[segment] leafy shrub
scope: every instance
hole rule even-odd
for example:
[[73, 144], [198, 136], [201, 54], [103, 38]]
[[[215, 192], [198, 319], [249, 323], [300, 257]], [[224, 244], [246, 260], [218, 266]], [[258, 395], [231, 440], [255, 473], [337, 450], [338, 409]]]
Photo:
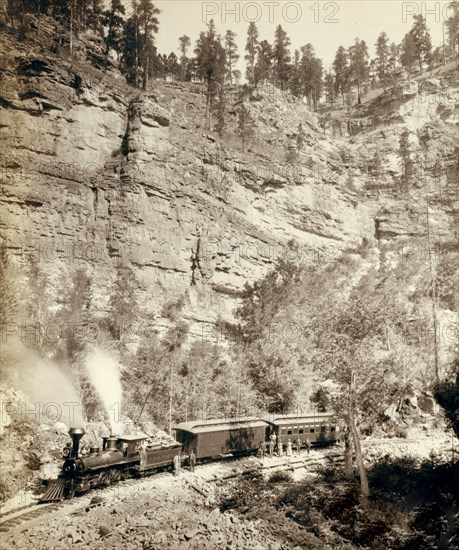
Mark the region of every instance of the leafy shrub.
[[400, 438], [404, 438], [405, 440], [408, 436], [408, 433], [406, 429], [402, 427], [398, 426], [394, 429], [394, 433], [395, 437]]
[[291, 483], [293, 482], [293, 478], [291, 473], [286, 471], [276, 471], [278, 472], [273, 472], [270, 476], [268, 480], [268, 482], [273, 484], [284, 483]]
[[415, 530], [437, 536], [441, 535], [445, 525], [444, 511], [435, 503], [423, 505], [413, 511], [413, 517], [411, 523], [411, 527]]
[[162, 317], [166, 318], [172, 321], [176, 320], [178, 313], [183, 309], [184, 303], [184, 297], [182, 296], [177, 299], [171, 300], [163, 304], [161, 313]]
[[376, 492], [383, 492], [387, 494], [393, 494], [404, 495], [414, 490], [416, 486], [416, 477], [415, 473], [418, 466], [418, 461], [412, 457], [407, 457], [392, 459], [388, 456], [376, 462], [368, 473], [370, 485]]
[[2, 476], [0, 480], [0, 502], [4, 502], [5, 501], [11, 496], [14, 491], [14, 485], [6, 476]]
[[335, 491], [330, 496], [328, 500], [324, 504], [324, 514], [329, 517], [339, 519], [342, 521], [345, 519], [350, 521], [355, 517], [356, 507], [359, 503], [359, 497], [360, 495], [358, 485], [355, 483], [348, 483], [337, 486]]
[[260, 475], [259, 477], [252, 479], [241, 478], [233, 485], [227, 494], [221, 499], [220, 506], [220, 510], [223, 512], [228, 510], [235, 509], [243, 513], [255, 508], [257, 504], [261, 501], [266, 490], [267, 486], [262, 477]]
[[37, 452], [33, 451], [32, 451], [27, 454], [26, 459], [26, 463], [29, 469], [33, 471], [38, 471], [40, 468], [41, 463], [40, 458], [40, 457]]
[[294, 149], [289, 149], [286, 154], [286, 162], [289, 164], [294, 164], [299, 161], [299, 156], [298, 152]]
[[368, 518], [364, 518], [364, 521], [359, 522], [356, 532], [355, 540], [360, 544], [374, 548], [375, 546], [375, 541], [382, 538], [387, 533], [391, 530], [391, 527], [384, 517], [372, 519]]

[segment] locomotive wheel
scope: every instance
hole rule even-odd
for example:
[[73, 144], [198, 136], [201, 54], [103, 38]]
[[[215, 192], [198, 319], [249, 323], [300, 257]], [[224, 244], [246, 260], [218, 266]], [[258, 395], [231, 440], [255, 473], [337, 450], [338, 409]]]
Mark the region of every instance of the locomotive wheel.
[[119, 482], [121, 480], [122, 476], [120, 471], [116, 469], [113, 469], [112, 471], [111, 469], [109, 475], [110, 483], [115, 484]]
[[98, 479], [98, 485], [105, 487], [106, 486], [110, 485], [110, 477], [109, 472], [105, 471], [103, 472], [101, 472]]

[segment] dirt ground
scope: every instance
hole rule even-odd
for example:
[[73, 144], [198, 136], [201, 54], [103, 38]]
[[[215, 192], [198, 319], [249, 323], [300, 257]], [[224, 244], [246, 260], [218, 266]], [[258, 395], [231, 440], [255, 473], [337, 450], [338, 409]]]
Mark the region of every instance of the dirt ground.
[[[63, 503], [59, 509], [17, 526], [14, 530], [2, 534], [2, 550], [19, 549], [43, 549], [63, 550], [71, 548], [111, 548], [159, 550], [182, 550], [186, 549], [219, 550], [300, 550], [284, 532], [276, 532], [276, 526], [268, 519], [247, 520], [230, 511], [221, 513], [217, 505], [219, 493], [223, 490], [228, 481], [207, 482], [213, 479], [260, 465], [260, 461], [254, 457], [238, 461], [214, 463], [198, 466], [194, 474], [184, 469], [177, 477], [165, 472], [144, 480], [134, 480]], [[387, 454], [394, 456], [416, 456], [427, 459], [431, 452], [440, 453], [446, 458], [451, 451], [451, 438], [441, 430], [430, 435], [421, 430], [410, 434], [410, 439], [367, 439], [363, 441], [363, 452], [371, 461]], [[310, 467], [295, 470], [292, 477], [296, 480], [315, 475]], [[269, 473], [287, 459], [274, 458], [264, 458], [264, 466], [270, 466]], [[336, 447], [328, 451], [312, 450], [310, 458], [322, 456], [327, 453], [337, 454], [341, 448]], [[293, 462], [298, 460], [297, 455], [288, 459]], [[307, 457], [304, 450], [299, 458]], [[321, 548], [329, 548], [322, 543]], [[307, 548], [317, 548], [313, 545]]]
[[242, 521], [232, 513], [221, 514], [215, 502], [215, 484], [204, 482], [205, 478], [211, 477], [226, 467], [221, 465], [203, 466], [199, 473], [183, 471], [176, 477], [167, 472], [148, 479], [130, 482], [102, 491], [92, 492], [90, 496], [78, 498], [70, 503], [65, 503], [59, 510], [22, 525], [5, 536], [2, 547], [6, 550], [11, 548], [54, 549], [58, 550], [87, 547], [92, 549], [105, 548], [146, 549], [152, 550], [169, 549], [175, 550], [190, 549], [226, 549], [279, 550], [290, 547], [265, 534], [262, 521]]

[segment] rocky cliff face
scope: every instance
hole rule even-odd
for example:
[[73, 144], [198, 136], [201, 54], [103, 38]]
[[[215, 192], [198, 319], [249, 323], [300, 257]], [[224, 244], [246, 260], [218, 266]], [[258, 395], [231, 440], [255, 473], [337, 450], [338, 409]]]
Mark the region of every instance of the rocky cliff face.
[[[436, 202], [430, 213], [437, 240], [454, 236], [454, 213], [458, 212], [449, 194], [457, 165], [457, 81], [443, 94], [440, 82], [431, 80], [431, 92], [405, 94], [394, 90], [367, 102], [350, 124], [337, 116], [319, 120], [306, 106], [271, 90], [263, 90], [249, 103], [257, 121], [257, 137], [244, 155], [235, 136], [222, 141], [204, 129], [204, 101], [199, 84], [156, 83], [152, 92], [138, 93], [124, 85], [115, 70], [105, 72], [92, 68], [88, 61], [79, 62], [44, 51], [37, 38], [35, 43], [1, 43], [4, 54], [1, 128], [3, 160], [1, 209], [3, 252], [23, 265], [32, 258], [47, 275], [51, 292], [57, 292], [56, 280], [83, 268], [92, 278], [95, 312], [106, 312], [119, 266], [128, 266], [134, 274], [136, 300], [158, 329], [168, 324], [161, 310], [165, 303], [182, 299], [184, 316], [196, 338], [220, 317], [229, 320], [245, 283], [261, 278], [288, 249], [286, 245], [292, 238], [301, 245], [296, 259], [308, 263], [335, 261], [341, 249], [360, 244], [364, 237], [376, 246], [382, 240], [425, 235], [425, 197], [430, 191]], [[400, 169], [399, 138], [407, 128], [413, 144], [410, 153], [420, 159], [424, 177], [408, 190], [399, 190]], [[289, 158], [287, 150], [296, 140], [299, 122], [304, 129], [304, 144], [298, 158]], [[439, 158], [446, 168], [440, 173], [448, 202], [439, 202], [434, 171]], [[81, 39], [88, 52], [98, 46], [89, 34]], [[234, 97], [230, 106], [229, 129], [234, 128]], [[376, 151], [384, 158], [381, 167], [373, 167]]]

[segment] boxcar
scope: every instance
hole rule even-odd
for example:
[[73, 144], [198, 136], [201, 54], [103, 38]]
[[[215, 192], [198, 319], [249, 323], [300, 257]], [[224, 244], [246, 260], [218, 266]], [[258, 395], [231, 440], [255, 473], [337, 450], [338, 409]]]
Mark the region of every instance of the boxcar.
[[292, 443], [299, 438], [304, 446], [307, 438], [312, 445], [328, 445], [340, 440], [340, 435], [339, 427], [330, 414], [326, 413], [317, 413], [308, 415], [273, 415], [269, 417], [265, 417], [265, 421], [271, 426], [270, 433], [274, 432], [284, 445], [290, 439]]
[[213, 420], [185, 422], [178, 424], [175, 428], [176, 438], [183, 446], [184, 453], [189, 453], [193, 448], [197, 459], [201, 459], [221, 456], [229, 454], [240, 454], [254, 452], [258, 449], [261, 442], [265, 440], [266, 423], [256, 418]]

